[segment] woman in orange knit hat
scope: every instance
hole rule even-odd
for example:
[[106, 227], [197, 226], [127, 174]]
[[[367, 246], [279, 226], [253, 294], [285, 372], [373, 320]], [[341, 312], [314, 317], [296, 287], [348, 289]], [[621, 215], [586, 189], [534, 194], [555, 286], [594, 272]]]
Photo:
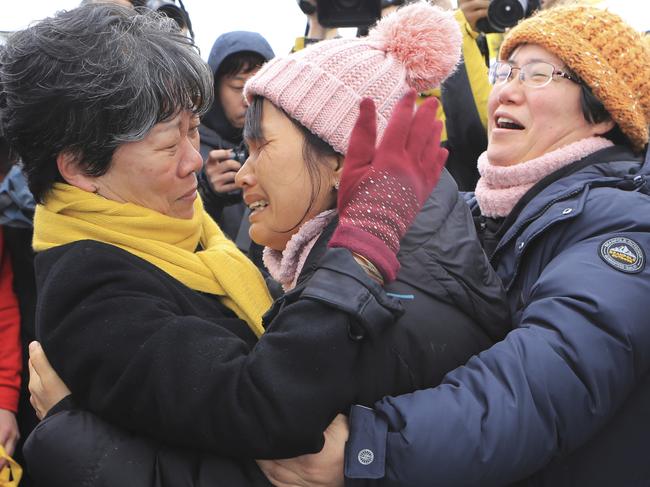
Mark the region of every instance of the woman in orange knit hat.
[[489, 100], [488, 148], [477, 163], [481, 175], [472, 205], [484, 246], [504, 285], [515, 321], [515, 329], [502, 341], [450, 373], [440, 386], [377, 402], [373, 409], [353, 407], [348, 422], [338, 419], [328, 430], [329, 441], [320, 455], [263, 464], [267, 475], [279, 485], [342, 485], [345, 471], [346, 485], [467, 486], [527, 485], [544, 486], [616, 486], [650, 485], [647, 454], [650, 437], [650, 267], [646, 261], [650, 247], [650, 164], [644, 157], [650, 121], [650, 51], [641, 36], [616, 15], [594, 7], [568, 6], [549, 9], [520, 23], [505, 38], [499, 59], [489, 74], [494, 87]]

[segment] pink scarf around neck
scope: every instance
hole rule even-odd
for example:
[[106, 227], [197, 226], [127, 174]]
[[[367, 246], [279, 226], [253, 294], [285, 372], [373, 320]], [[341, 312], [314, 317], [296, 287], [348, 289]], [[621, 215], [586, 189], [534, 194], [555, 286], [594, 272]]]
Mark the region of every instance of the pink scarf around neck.
[[271, 276], [282, 285], [284, 291], [286, 292], [294, 288], [301, 271], [308, 256], [311, 250], [324, 229], [336, 214], [336, 210], [328, 210], [319, 214], [315, 217], [302, 225], [297, 233], [293, 235], [282, 252], [265, 246], [263, 253], [263, 261]]
[[555, 171], [600, 150], [613, 145], [611, 141], [602, 137], [589, 137], [545, 154], [537, 158], [509, 166], [495, 166], [490, 163], [485, 152], [478, 158], [478, 168], [480, 176], [476, 188], [475, 193], [482, 215], [489, 217], [505, 217], [510, 213], [515, 205], [521, 198], [534, 184]]

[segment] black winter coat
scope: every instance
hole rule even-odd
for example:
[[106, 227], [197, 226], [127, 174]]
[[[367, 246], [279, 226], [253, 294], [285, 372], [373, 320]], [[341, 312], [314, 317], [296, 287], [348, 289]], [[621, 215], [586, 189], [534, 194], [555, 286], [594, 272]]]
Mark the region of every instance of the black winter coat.
[[[369, 405], [384, 395], [404, 393], [439, 383], [445, 373], [503, 336], [510, 326], [501, 287], [477, 241], [468, 209], [446, 173], [402, 243], [400, 276], [387, 290], [402, 299], [406, 313], [393, 325], [396, 307], [341, 249], [325, 249], [332, 227], [322, 235], [306, 262], [296, 288], [277, 301], [264, 319], [269, 329], [255, 347], [249, 329], [213, 298], [195, 293], [147, 263], [118, 249], [94, 242], [82, 242], [47, 251], [37, 258], [41, 308], [50, 312], [39, 316], [40, 334], [52, 363], [72, 389], [79, 404], [124, 428], [142, 432], [155, 440], [140, 439], [87, 413], [70, 409], [50, 416], [30, 438], [27, 449], [29, 464], [48, 485], [123, 485], [124, 470], [109, 468], [130, 459], [131, 485], [264, 485], [265, 481], [251, 462], [237, 462], [198, 454], [197, 449], [209, 450], [225, 456], [250, 458], [285, 457], [321, 449], [323, 431], [334, 415], [354, 403]], [[174, 308], [172, 314], [162, 319], [132, 296], [147, 293], [155, 308]], [[51, 462], [73, 463], [75, 467], [52, 476]], [[81, 311], [73, 297], [86, 295], [92, 290]], [[186, 451], [174, 450], [163, 443], [185, 446]], [[79, 432], [73, 443], [67, 441], [71, 431]], [[107, 299], [102, 282], [115, 297]], [[107, 318], [91, 326], [94, 316]], [[96, 278], [81, 278], [91, 272]]]

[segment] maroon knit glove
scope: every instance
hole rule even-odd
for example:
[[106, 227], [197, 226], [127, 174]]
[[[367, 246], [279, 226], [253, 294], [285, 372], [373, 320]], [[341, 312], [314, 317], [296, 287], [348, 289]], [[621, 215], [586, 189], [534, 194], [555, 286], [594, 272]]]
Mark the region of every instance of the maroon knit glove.
[[344, 247], [366, 258], [374, 264], [388, 283], [395, 279], [399, 266], [396, 256], [399, 249], [399, 243], [438, 181], [447, 157], [447, 150], [440, 147], [442, 123], [435, 118], [438, 104], [435, 98], [428, 100], [414, 113], [415, 91], [411, 90], [397, 103], [379, 146], [375, 150], [376, 136], [376, 116], [375, 105], [371, 99], [361, 100], [359, 117], [352, 132], [343, 168], [338, 195], [339, 224], [329, 243], [329, 247]]

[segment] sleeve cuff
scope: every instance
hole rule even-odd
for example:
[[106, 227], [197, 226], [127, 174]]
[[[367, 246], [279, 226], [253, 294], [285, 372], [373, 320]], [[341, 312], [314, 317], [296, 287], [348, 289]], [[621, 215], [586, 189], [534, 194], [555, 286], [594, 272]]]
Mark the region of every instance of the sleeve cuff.
[[[320, 301], [354, 316], [363, 326], [364, 330], [360, 332], [359, 337], [367, 332], [371, 334], [376, 330], [392, 325], [399, 316], [403, 313], [403, 309], [399, 301], [386, 295], [382, 287], [368, 276], [355, 261], [350, 251], [343, 248], [328, 248], [321, 260], [318, 268], [301, 293], [302, 297]], [[351, 334], [356, 336], [357, 332], [351, 330]]]
[[16, 414], [18, 410], [19, 398], [19, 391], [12, 388], [10, 389], [8, 388], [0, 393], [0, 409], [8, 410]]
[[385, 476], [386, 443], [387, 439], [387, 423], [376, 414], [374, 410], [363, 406], [356, 405], [351, 408], [349, 419], [350, 433], [345, 449], [345, 468], [344, 472], [347, 479], [379, 479]]
[[328, 244], [330, 248], [344, 248], [361, 255], [373, 263], [380, 271], [386, 283], [394, 281], [397, 275], [400, 265], [395, 253], [379, 238], [358, 228], [352, 226], [339, 224]]
[[76, 409], [76, 405], [71, 394], [66, 396], [51, 408], [43, 419], [46, 419], [62, 411]]

